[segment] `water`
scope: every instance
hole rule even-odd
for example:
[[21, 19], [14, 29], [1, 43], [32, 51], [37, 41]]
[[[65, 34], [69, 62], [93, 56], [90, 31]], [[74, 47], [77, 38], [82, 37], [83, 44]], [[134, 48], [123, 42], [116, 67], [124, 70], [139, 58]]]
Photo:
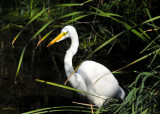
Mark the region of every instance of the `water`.
[[[15, 83], [15, 76], [20, 56], [23, 49], [26, 44], [31, 36], [32, 35], [26, 34], [28, 35], [24, 34], [16, 41], [14, 49], [11, 45], [14, 35], [9, 35], [8, 32], [2, 32], [0, 38], [0, 92], [1, 90], [0, 99], [0, 106], [1, 108], [0, 113], [7, 114], [18, 114], [23, 112], [42, 108], [46, 107], [50, 107], [68, 105], [75, 105], [71, 103], [73, 102], [71, 101], [81, 101], [79, 95], [75, 92], [74, 92], [53, 86], [48, 85], [41, 83], [35, 81], [35, 79], [40, 79], [61, 84], [64, 84], [66, 78], [63, 67], [63, 57], [65, 53], [65, 51], [61, 53], [62, 52], [58, 53], [57, 52], [52, 50], [53, 49], [46, 48], [46, 44], [44, 43], [37, 48], [36, 50], [34, 49], [38, 40], [39, 36], [29, 44], [26, 51], [24, 55], [23, 62], [20, 71], [16, 80], [17, 83]], [[56, 50], [59, 48], [55, 48]]]

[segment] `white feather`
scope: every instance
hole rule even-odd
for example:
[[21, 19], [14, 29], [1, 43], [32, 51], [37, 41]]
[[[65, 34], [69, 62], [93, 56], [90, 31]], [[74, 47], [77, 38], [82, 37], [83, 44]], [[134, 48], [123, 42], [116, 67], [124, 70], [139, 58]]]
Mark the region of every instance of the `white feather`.
[[[125, 94], [124, 90], [120, 87], [117, 80], [110, 71], [110, 70], [101, 64], [93, 61], [86, 61], [84, 62], [83, 62], [77, 71], [71, 78], [70, 80], [69, 80], [73, 87], [86, 92], [87, 92], [100, 97], [97, 97], [85, 94], [82, 94], [92, 101], [97, 107], [101, 107], [105, 101], [109, 98], [119, 98], [124, 99], [125, 95]], [[69, 26], [64, 27], [62, 30], [62, 32], [67, 32], [67, 35], [63, 36], [62, 40], [69, 37], [71, 38], [71, 45], [69, 49], [67, 51], [65, 56], [64, 63], [65, 71], [68, 78], [74, 70], [72, 64], [72, 59], [73, 57], [77, 52], [79, 44], [78, 35], [75, 28], [74, 27], [69, 25]], [[109, 102], [108, 100], [107, 102]]]

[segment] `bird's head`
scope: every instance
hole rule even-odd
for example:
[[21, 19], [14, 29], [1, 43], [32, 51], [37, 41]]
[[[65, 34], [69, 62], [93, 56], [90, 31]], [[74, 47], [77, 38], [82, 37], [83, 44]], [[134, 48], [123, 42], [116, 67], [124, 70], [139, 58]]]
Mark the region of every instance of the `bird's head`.
[[71, 34], [75, 33], [76, 30], [75, 29], [73, 26], [67, 25], [69, 26], [66, 26], [62, 29], [60, 34], [50, 42], [47, 46], [48, 47], [55, 43], [56, 42], [62, 41], [63, 40], [71, 36]]

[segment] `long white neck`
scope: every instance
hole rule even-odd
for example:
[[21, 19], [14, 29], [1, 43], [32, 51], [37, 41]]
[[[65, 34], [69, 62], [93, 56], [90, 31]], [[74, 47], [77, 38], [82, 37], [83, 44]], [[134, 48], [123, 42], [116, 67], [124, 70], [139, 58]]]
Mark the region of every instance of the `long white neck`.
[[[67, 77], [67, 79], [70, 75], [71, 77], [71, 75], [74, 71], [74, 69], [72, 63], [72, 59], [73, 57], [77, 52], [79, 44], [78, 36], [76, 30], [71, 34], [70, 33], [71, 42], [71, 46], [70, 47], [66, 52], [66, 54], [64, 60], [64, 66]], [[73, 75], [69, 80], [72, 85], [72, 86], [76, 86], [77, 84], [77, 80], [75, 75]]]

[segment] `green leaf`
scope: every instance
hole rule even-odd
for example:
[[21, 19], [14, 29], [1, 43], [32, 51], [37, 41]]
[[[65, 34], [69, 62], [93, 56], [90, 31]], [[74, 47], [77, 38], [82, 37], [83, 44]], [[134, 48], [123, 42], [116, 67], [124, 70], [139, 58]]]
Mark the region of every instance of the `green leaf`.
[[72, 4], [71, 3], [67, 4], [60, 4], [55, 6], [62, 7], [66, 7], [77, 6], [81, 6], [81, 4], [73, 3]]
[[[86, 94], [100, 98], [101, 98], [101, 97], [88, 93], [74, 88], [63, 85], [51, 82], [43, 81], [45, 80], [36, 79], [37, 82], [45, 83], [46, 84], [59, 87], [62, 88], [74, 91]], [[103, 97], [102, 99], [104, 99]]]
[[140, 113], [143, 114], [147, 114], [147, 113], [149, 109], [148, 107], [147, 109]]
[[30, 40], [30, 41], [43, 31], [45, 28], [53, 22], [53, 20], [50, 20], [49, 22], [45, 24], [42, 28], [37, 31], [35, 35], [34, 33], [34, 35]]
[[134, 29], [134, 27], [132, 27], [126, 23], [122, 21], [115, 18], [111, 17], [112, 19], [122, 24], [123, 26], [129, 30], [130, 30], [135, 34], [141, 38], [146, 41], [146, 38], [140, 34], [137, 30]]
[[12, 46], [13, 46], [16, 40], [22, 32], [24, 30], [21, 30], [16, 36], [13, 40], [12, 42]]
[[158, 35], [155, 39], [146, 46], [140, 53], [141, 54], [142, 53], [152, 45], [156, 40], [160, 38], [160, 35]]
[[37, 48], [41, 42], [47, 38], [47, 37], [56, 29], [52, 30], [49, 32], [43, 37], [42, 38], [37, 44], [36, 47]]
[[26, 25], [27, 26], [40, 16], [47, 10], [49, 9], [47, 8], [45, 9], [44, 9], [41, 11], [30, 20]]
[[80, 12], [74, 12], [67, 14], [60, 17], [60, 18], [64, 18], [76, 15], [82, 13]]
[[117, 14], [111, 13], [100, 13], [97, 15], [105, 17], [113, 17], [111, 18], [115, 17], [119, 17], [123, 18], [123, 17]]
[[121, 68], [112, 72], [112, 73], [115, 72], [116, 72], [123, 69], [128, 67], [136, 63], [141, 61], [154, 54], [160, 51], [160, 49], [158, 49], [148, 54], [143, 56], [136, 60]]
[[71, 23], [85, 17], [89, 15], [90, 14], [85, 14], [87, 15], [82, 15], [73, 19], [68, 21], [65, 23], [64, 24], [64, 25], [67, 24]]
[[92, 0], [88, 0], [82, 3], [80, 4], [83, 5], [89, 2], [94, 1]]
[[68, 111], [73, 112], [80, 112], [91, 113], [91, 112], [90, 108], [81, 106], [61, 106], [57, 107], [51, 107], [39, 109], [27, 112], [21, 113], [24, 114], [40, 114], [44, 113], [44, 114], [53, 112], [57, 113], [56, 112], [58, 113], [59, 112], [64, 112]]
[[96, 52], [105, 46], [112, 41], [125, 32], [126, 31], [122, 31], [122, 32], [118, 34], [106, 41], [92, 52], [87, 58], [89, 57]]
[[21, 66], [24, 54], [25, 51], [27, 46], [29, 45], [27, 44], [24, 48], [21, 54], [20, 59], [19, 61], [17, 70], [15, 78], [15, 83], [17, 83], [16, 80], [17, 77]]
[[92, 1], [94, 0], [88, 0], [82, 3], [73, 3], [63, 4], [55, 5], [59, 7], [60, 6], [61, 7], [65, 7], [78, 6], [82, 6], [87, 3]]
[[140, 25], [143, 25], [147, 23], [151, 22], [155, 20], [160, 19], [160, 16], [156, 16], [156, 17], [149, 19], [141, 23]]
[[89, 6], [94, 9], [100, 13], [104, 14], [102, 13], [105, 13], [101, 10], [92, 6]]
[[132, 114], [135, 114], [134, 107], [134, 102], [132, 105]]

